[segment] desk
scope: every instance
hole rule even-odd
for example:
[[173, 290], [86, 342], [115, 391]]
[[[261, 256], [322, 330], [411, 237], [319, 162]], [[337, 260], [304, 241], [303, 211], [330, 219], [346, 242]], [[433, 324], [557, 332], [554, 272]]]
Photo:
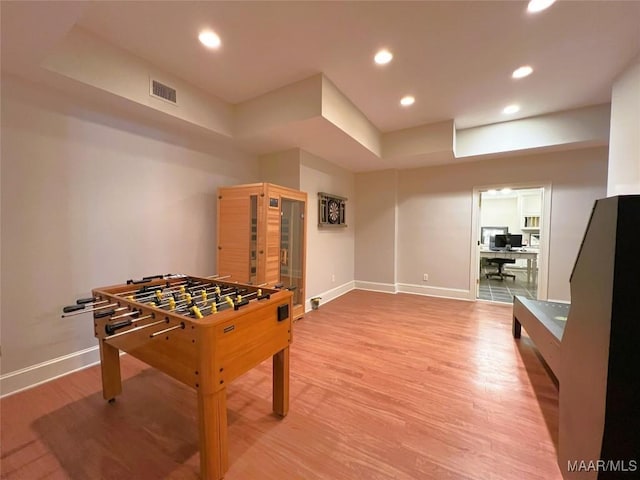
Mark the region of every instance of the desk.
[[519, 250], [503, 251], [495, 251], [485, 248], [480, 248], [480, 258], [497, 258], [520, 259], [527, 259], [527, 279], [529, 282], [536, 278], [537, 272], [537, 264], [538, 250], [527, 249], [526, 251]]

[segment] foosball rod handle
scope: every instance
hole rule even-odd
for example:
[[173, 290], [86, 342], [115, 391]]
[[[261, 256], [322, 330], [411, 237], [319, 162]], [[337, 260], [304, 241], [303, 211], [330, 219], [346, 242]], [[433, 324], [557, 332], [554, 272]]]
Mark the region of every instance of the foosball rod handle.
[[76, 304], [79, 305], [96, 302], [100, 299], [99, 298], [93, 297], [89, 297], [87, 298], [81, 298], [76, 300]]
[[121, 328], [124, 328], [133, 324], [133, 320], [129, 319], [128, 320], [124, 320], [110, 324], [106, 324], [105, 327], [105, 332], [107, 335], [111, 335]]
[[164, 278], [163, 275], [154, 275], [152, 276], [146, 276], [139, 280], [135, 280], [131, 279], [127, 280], [127, 285], [133, 284], [137, 284], [146, 283], [151, 281], [155, 279], [160, 279]]

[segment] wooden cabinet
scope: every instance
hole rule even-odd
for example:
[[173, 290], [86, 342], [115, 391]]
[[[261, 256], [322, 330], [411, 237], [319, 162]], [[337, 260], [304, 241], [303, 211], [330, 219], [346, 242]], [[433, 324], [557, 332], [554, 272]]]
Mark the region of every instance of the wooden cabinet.
[[307, 193], [268, 183], [257, 183], [230, 187], [222, 187], [218, 189], [217, 234], [218, 242], [217, 261], [218, 275], [231, 275], [230, 280], [257, 285], [266, 284], [272, 286], [280, 283], [293, 290], [294, 318], [300, 318], [304, 313], [305, 295], [306, 215]]

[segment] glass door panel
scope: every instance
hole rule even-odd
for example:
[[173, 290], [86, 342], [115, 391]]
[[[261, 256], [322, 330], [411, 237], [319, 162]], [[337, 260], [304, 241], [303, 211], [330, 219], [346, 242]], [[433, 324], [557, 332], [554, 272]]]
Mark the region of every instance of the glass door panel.
[[293, 292], [293, 304], [298, 305], [304, 303], [303, 267], [304, 223], [304, 202], [283, 198], [281, 200], [281, 234], [280, 257], [280, 279], [286, 288], [292, 288]]

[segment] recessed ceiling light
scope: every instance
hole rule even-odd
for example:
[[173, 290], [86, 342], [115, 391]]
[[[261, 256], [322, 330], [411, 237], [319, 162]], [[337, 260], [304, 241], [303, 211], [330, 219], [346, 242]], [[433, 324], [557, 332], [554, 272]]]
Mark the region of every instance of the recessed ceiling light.
[[528, 12], [532, 13], [536, 13], [546, 9], [552, 5], [556, 0], [530, 0], [527, 7]]
[[199, 37], [200, 42], [207, 47], [212, 49], [217, 48], [221, 45], [221, 41], [219, 36], [213, 31], [208, 30], [200, 32]]
[[403, 97], [400, 101], [401, 105], [404, 106], [409, 106], [415, 103], [415, 98], [412, 96], [408, 96], [410, 95]]
[[531, 66], [526, 65], [518, 68], [512, 73], [512, 78], [517, 79], [523, 78], [529, 75], [533, 72], [533, 70]]
[[511, 193], [513, 189], [506, 187], [502, 189], [501, 188], [501, 193], [506, 194]]
[[517, 113], [520, 109], [520, 107], [519, 106], [514, 104], [515, 105], [510, 105], [504, 108], [503, 111], [504, 114], [512, 114]]
[[384, 48], [383, 50], [378, 51], [374, 57], [374, 62], [380, 65], [381, 65], [389, 63], [392, 59], [393, 58], [393, 54]]
[[495, 195], [497, 194], [497, 190], [495, 189], [489, 189], [487, 193], [491, 195]]

